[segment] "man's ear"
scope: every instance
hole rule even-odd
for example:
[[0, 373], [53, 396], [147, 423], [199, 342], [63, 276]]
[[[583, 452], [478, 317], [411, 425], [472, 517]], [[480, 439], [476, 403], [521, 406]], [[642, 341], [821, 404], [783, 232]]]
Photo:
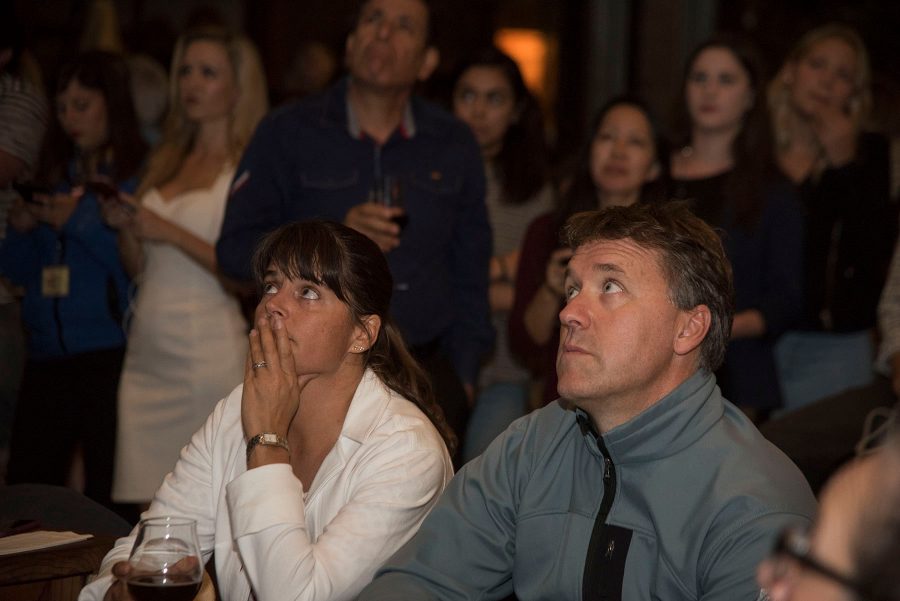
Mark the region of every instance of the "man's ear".
[[429, 45], [426, 49], [422, 64], [417, 75], [417, 79], [423, 82], [428, 79], [437, 67], [440, 61], [440, 51], [435, 47]]
[[349, 61], [352, 54], [352, 49], [355, 42], [355, 35], [352, 31], [347, 37], [345, 41], [345, 51], [343, 59], [343, 64], [345, 69], [349, 69]]
[[707, 305], [698, 305], [692, 309], [680, 312], [673, 343], [673, 350], [678, 355], [685, 355], [689, 354], [699, 347], [705, 338], [711, 325], [711, 313]]

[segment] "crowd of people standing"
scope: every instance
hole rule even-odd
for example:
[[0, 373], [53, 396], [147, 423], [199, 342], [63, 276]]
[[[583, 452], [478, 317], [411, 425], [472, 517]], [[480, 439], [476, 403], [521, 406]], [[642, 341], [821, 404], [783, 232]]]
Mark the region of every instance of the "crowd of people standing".
[[[747, 417], [730, 416], [739, 430], [873, 381], [881, 295], [895, 249], [898, 215], [889, 193], [890, 159], [887, 139], [864, 129], [871, 106], [871, 70], [865, 45], [854, 29], [833, 23], [807, 32], [770, 79], [751, 41], [737, 35], [716, 34], [687, 56], [674, 129], [670, 137], [642, 99], [617, 95], [598, 110], [570, 172], [553, 173], [540, 107], [513, 60], [494, 46], [476, 51], [459, 64], [447, 110], [412, 93], [439, 62], [425, 5], [411, 0], [410, 17], [394, 18], [391, 1], [365, 1], [345, 45], [347, 74], [321, 93], [269, 111], [264, 70], [251, 41], [220, 26], [195, 27], [178, 38], [169, 75], [168, 112], [158, 139], [145, 141], [135, 112], [125, 57], [101, 50], [81, 53], [61, 67], [50, 101], [54, 115], [44, 116], [39, 96], [4, 71], [0, 99], [33, 97], [21, 110], [33, 112], [30, 153], [0, 131], [0, 153], [18, 156], [20, 166], [0, 186], [13, 186], [0, 251], [1, 282], [19, 291], [28, 349], [11, 432], [8, 482], [66, 483], [75, 456], [83, 463], [85, 494], [134, 518], [123, 503], [157, 514], [190, 514], [202, 524], [223, 578], [240, 594], [279, 595], [300, 586], [307, 599], [348, 598], [358, 593], [388, 557], [410, 538], [459, 466], [477, 457], [515, 420], [570, 393], [557, 382], [561, 330], [580, 322], [572, 273], [586, 275], [577, 249], [590, 239], [560, 236], [575, 215], [599, 209], [668, 205], [686, 208], [694, 217], [622, 213], [654, 223], [700, 221], [717, 232], [734, 285], [733, 316], [722, 361], [708, 364], [723, 395]], [[97, 598], [123, 573], [124, 541], [103, 564], [108, 575], [89, 592]], [[422, 457], [417, 486], [400, 485], [396, 470], [411, 470], [399, 451]], [[268, 486], [301, 510], [289, 514], [253, 496]], [[346, 532], [374, 516], [398, 530], [353, 537]], [[366, 561], [350, 566], [340, 551], [351, 543]], [[803, 490], [790, 500], [806, 516], [810, 497]], [[262, 534], [278, 518], [301, 528]], [[459, 483], [449, 504], [469, 502]], [[275, 568], [300, 580], [263, 578]], [[695, 375], [698, 388], [715, 386]]]

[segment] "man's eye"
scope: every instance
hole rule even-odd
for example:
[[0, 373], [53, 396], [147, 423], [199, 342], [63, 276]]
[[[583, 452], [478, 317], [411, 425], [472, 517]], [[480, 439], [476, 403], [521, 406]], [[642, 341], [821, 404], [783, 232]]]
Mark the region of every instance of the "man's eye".
[[609, 280], [603, 284], [602, 290], [604, 294], [618, 293], [623, 291], [622, 287], [616, 282], [613, 280]]
[[565, 300], [569, 301], [576, 297], [580, 291], [580, 288], [574, 287], [567, 287], [565, 291]]
[[476, 97], [475, 91], [468, 89], [464, 89], [457, 93], [457, 99], [461, 102], [470, 103], [474, 101]]

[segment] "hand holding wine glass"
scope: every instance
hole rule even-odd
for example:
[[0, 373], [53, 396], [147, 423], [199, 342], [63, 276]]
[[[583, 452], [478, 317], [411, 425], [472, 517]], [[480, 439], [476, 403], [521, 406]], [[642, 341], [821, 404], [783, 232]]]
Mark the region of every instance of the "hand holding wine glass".
[[196, 596], [202, 581], [203, 571], [195, 520], [175, 517], [159, 517], [142, 520], [138, 528], [138, 533], [128, 563], [128, 569], [119, 571], [125, 573], [123, 578], [130, 598], [136, 601], [189, 601]]

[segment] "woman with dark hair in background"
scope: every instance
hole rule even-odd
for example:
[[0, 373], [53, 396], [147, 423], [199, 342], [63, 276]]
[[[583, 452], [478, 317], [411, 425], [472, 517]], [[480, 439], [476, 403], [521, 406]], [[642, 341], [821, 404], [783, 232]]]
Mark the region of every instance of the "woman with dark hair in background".
[[870, 68], [866, 47], [856, 31], [837, 23], [811, 30], [796, 44], [769, 88], [769, 101], [775, 127], [777, 161], [783, 172], [799, 187], [807, 229], [803, 275], [805, 302], [802, 324], [779, 341], [777, 355], [786, 405], [797, 409], [817, 399], [868, 383], [873, 378], [874, 339], [878, 299], [886, 277], [897, 229], [897, 214], [889, 195], [889, 144], [883, 135], [861, 131], [871, 107]]
[[466, 431], [463, 459], [467, 461], [481, 453], [490, 441], [512, 421], [526, 412], [530, 387], [530, 377], [527, 369], [512, 356], [508, 342], [508, 314], [512, 307], [521, 245], [527, 226], [539, 215], [552, 208], [552, 190], [547, 181], [547, 149], [544, 135], [542, 114], [535, 99], [526, 87], [516, 63], [498, 49], [489, 46], [464, 61], [455, 80], [453, 107], [454, 114], [471, 128], [481, 149], [486, 175], [486, 202], [493, 235], [493, 254], [490, 265], [490, 304], [497, 337], [492, 357], [482, 368], [474, 406]]
[[236, 164], [255, 127], [267, 109], [265, 80], [256, 50], [247, 39], [216, 28], [189, 31], [176, 43], [170, 85], [170, 111], [161, 141], [149, 159], [147, 172], [136, 195], [141, 201], [105, 205], [105, 216], [119, 231], [119, 248], [126, 267], [139, 281], [119, 395], [119, 428], [113, 497], [120, 502], [144, 504], [150, 500], [160, 480], [172, 468], [180, 450], [211, 411], [213, 403], [239, 382], [246, 351], [246, 324], [236, 299], [226, 292], [217, 278], [213, 244], [218, 236]]
[[[175, 515], [196, 519], [204, 562], [214, 551], [218, 589], [224, 600], [278, 600], [335, 601], [355, 598], [386, 559], [412, 536], [453, 474], [446, 443], [452, 451], [456, 441], [433, 397], [426, 373], [414, 362], [389, 314], [393, 282], [384, 254], [367, 236], [334, 222], [312, 221], [285, 225], [264, 238], [252, 261], [261, 293], [242, 383], [221, 401], [182, 453], [172, 473], [163, 482], [144, 517]], [[120, 539], [104, 560], [98, 578], [82, 591], [80, 600], [125, 599], [132, 536]]]
[[568, 218], [578, 212], [618, 205], [629, 205], [639, 201], [658, 201], [662, 199], [664, 175], [667, 171], [668, 147], [646, 105], [633, 97], [622, 96], [613, 99], [600, 109], [591, 126], [592, 137], [583, 150], [575, 173], [556, 210], [540, 217], [530, 224], [523, 244], [516, 281], [515, 299], [509, 322], [510, 345], [513, 351], [528, 362], [534, 374], [544, 380], [543, 405], [557, 398], [556, 357], [559, 340], [559, 312], [563, 304], [566, 263], [572, 253], [571, 249], [559, 247], [559, 230]]
[[764, 76], [758, 55], [750, 43], [742, 38], [720, 35], [700, 45], [687, 60], [681, 99], [681, 128], [678, 150], [672, 154], [671, 197], [691, 200], [693, 212], [720, 230], [734, 273], [736, 311], [726, 361], [717, 374], [725, 396], [756, 420], [763, 419], [768, 411], [782, 405], [772, 348], [779, 335], [799, 319], [801, 299], [800, 275], [803, 228], [799, 205], [791, 185], [779, 174], [771, 157], [770, 125], [763, 94]]
[[28, 355], [14, 425], [8, 479], [9, 483], [32, 482], [65, 485], [75, 447], [81, 444], [85, 469], [85, 495], [109, 505], [116, 429], [116, 394], [125, 343], [122, 320], [127, 304], [129, 280], [117, 253], [115, 232], [102, 223], [97, 197], [88, 183], [102, 176], [125, 190], [133, 190], [145, 150], [131, 101], [126, 62], [121, 57], [103, 52], [87, 52], [61, 68], [55, 93], [57, 119], [49, 126], [36, 175], [48, 192], [34, 194], [22, 188], [23, 196], [10, 211], [8, 236], [0, 252], [0, 273], [25, 289], [23, 319], [27, 333]]

